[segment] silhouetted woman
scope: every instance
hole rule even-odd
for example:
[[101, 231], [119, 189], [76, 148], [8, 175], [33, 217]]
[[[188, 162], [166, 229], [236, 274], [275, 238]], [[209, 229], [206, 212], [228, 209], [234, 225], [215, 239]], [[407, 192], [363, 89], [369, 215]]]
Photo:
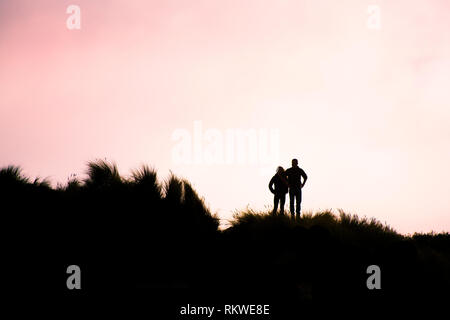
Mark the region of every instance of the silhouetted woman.
[[273, 214], [276, 214], [278, 207], [279, 202], [280, 204], [280, 214], [283, 215], [284, 213], [284, 208], [286, 197], [288, 190], [288, 182], [285, 176], [283, 167], [279, 166], [276, 173], [272, 178], [269, 183], [269, 187], [270, 191], [274, 194], [274, 205]]

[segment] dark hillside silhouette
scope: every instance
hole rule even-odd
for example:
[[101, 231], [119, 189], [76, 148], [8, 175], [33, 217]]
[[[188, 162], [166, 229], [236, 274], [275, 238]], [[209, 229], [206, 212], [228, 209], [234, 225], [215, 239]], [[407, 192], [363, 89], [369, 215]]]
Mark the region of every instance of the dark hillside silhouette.
[[[273, 319], [285, 319], [287, 315], [302, 315], [305, 311], [320, 312], [322, 306], [338, 306], [344, 310], [354, 310], [358, 307], [383, 308], [392, 305], [413, 309], [419, 306], [442, 306], [449, 298], [450, 276], [450, 237], [448, 233], [404, 236], [374, 219], [361, 218], [341, 212], [338, 217], [327, 211], [314, 214], [303, 213], [298, 222], [283, 216], [246, 211], [236, 215], [230, 228], [220, 231], [218, 218], [213, 215], [189, 182], [171, 174], [163, 184], [158, 180], [156, 171], [146, 166], [132, 172], [128, 179], [120, 176], [116, 165], [103, 161], [88, 163], [87, 178], [82, 181], [73, 178], [65, 185], [53, 189], [48, 181], [40, 179], [31, 180], [23, 175], [18, 167], [10, 166], [0, 170], [0, 189], [2, 209], [2, 224], [6, 241], [5, 277], [12, 291], [11, 297], [38, 294], [45, 299], [69, 305], [75, 301], [80, 304], [107, 299], [109, 304], [123, 305], [124, 301], [145, 302], [146, 306], [165, 313], [167, 319], [175, 319], [178, 306], [182, 304], [258, 303], [272, 305]], [[69, 291], [66, 287], [66, 267], [72, 264], [79, 265], [82, 271], [82, 291]], [[366, 286], [366, 267], [374, 264], [381, 267], [382, 290], [368, 290]]]

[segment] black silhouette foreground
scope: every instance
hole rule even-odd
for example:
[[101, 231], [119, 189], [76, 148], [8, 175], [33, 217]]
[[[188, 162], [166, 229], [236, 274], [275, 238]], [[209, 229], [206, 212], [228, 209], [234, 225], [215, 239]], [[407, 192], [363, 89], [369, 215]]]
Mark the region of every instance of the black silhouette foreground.
[[[134, 172], [128, 180], [120, 176], [115, 165], [100, 161], [88, 165], [88, 177], [83, 182], [73, 179], [64, 186], [52, 189], [44, 179], [32, 181], [22, 175], [18, 167], [8, 167], [0, 170], [0, 190], [2, 197], [2, 224], [4, 228], [3, 279], [2, 289], [9, 291], [5, 302], [19, 300], [23, 307], [15, 310], [16, 315], [26, 309], [62, 307], [68, 312], [96, 308], [105, 312], [125, 311], [129, 313], [143, 311], [152, 319], [180, 319], [179, 310], [182, 305], [267, 304], [271, 305], [271, 316], [247, 319], [294, 319], [311, 312], [317, 315], [325, 311], [347, 313], [362, 308], [366, 310], [388, 310], [392, 307], [410, 311], [423, 306], [435, 310], [448, 302], [450, 278], [450, 237], [448, 233], [404, 236], [373, 219], [363, 219], [340, 212], [339, 218], [327, 211], [314, 214], [303, 214], [299, 220], [248, 211], [236, 215], [230, 228], [221, 231], [217, 219], [208, 209], [188, 181], [172, 176], [161, 186], [154, 171], [146, 167]], [[81, 267], [82, 290], [71, 290], [66, 287], [67, 267], [74, 264]], [[381, 290], [369, 290], [366, 285], [368, 265], [378, 265], [381, 270]], [[216, 315], [213, 319], [243, 319]]]

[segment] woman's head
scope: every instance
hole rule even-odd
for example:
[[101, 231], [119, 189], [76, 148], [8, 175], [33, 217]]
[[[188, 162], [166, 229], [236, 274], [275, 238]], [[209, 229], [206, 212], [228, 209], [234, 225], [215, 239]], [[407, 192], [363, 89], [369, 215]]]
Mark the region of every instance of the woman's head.
[[279, 166], [277, 168], [277, 173], [280, 174], [284, 172], [284, 171], [283, 167]]

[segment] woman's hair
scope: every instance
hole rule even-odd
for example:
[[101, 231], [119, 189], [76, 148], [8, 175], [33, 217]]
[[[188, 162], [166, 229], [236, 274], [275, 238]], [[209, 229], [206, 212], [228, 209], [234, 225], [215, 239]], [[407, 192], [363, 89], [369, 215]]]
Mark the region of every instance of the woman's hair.
[[284, 168], [282, 166], [278, 166], [277, 169], [277, 171], [275, 172], [279, 173], [283, 173], [284, 172]]

